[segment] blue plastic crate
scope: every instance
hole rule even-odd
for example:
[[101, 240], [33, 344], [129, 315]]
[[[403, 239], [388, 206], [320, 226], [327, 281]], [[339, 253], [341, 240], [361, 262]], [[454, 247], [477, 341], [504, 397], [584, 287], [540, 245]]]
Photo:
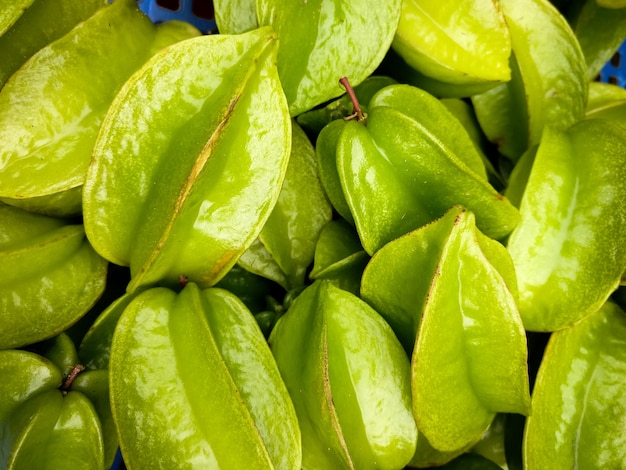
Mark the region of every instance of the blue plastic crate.
[[599, 80], [603, 82], [617, 85], [622, 87], [626, 87], [626, 42], [624, 42], [609, 62], [601, 69]]
[[138, 4], [141, 10], [155, 23], [173, 20], [178, 20], [187, 22], [195, 26], [204, 33], [215, 33], [217, 29], [214, 17], [212, 0], [138, 0]]
[[124, 464], [120, 449], [118, 448], [114, 461], [110, 469], [111, 470], [122, 470], [126, 469], [125, 464]]

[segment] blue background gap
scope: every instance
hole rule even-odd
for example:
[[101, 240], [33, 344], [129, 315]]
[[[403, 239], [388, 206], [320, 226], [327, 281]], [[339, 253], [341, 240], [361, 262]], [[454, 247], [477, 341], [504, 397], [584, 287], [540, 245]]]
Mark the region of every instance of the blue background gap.
[[187, 22], [195, 26], [201, 31], [206, 34], [217, 32], [213, 11], [213, 2], [210, 0], [138, 0], [138, 5], [143, 12], [155, 23], [173, 20], [178, 20]]
[[624, 42], [610, 61], [604, 66], [600, 72], [599, 80], [603, 82], [617, 85], [621, 87], [626, 87], [626, 42]]

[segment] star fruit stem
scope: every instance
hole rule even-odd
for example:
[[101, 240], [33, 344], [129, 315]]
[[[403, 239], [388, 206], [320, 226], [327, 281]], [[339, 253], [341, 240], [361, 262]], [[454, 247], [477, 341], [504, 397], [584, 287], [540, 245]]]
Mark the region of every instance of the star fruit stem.
[[349, 81], [347, 77], [342, 77], [339, 81], [346, 91], [353, 105], [354, 113], [344, 119], [349, 120], [356, 119], [358, 123], [365, 121], [366, 117], [365, 113], [361, 110], [360, 104]]
[[76, 364], [72, 369], [63, 383], [60, 388], [63, 391], [69, 391], [70, 388], [73, 382], [80, 372], [81, 372], [86, 368], [82, 365], [80, 364]]

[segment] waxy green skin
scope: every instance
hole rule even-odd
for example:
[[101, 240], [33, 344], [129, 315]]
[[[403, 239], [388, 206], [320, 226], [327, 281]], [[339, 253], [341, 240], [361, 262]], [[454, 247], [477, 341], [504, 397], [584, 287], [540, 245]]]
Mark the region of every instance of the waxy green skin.
[[[82, 186], [102, 119], [115, 95], [122, 85], [134, 71], [151, 56], [153, 44], [158, 41], [159, 31], [131, 0], [120, 0], [98, 12], [64, 36], [42, 49], [32, 57], [13, 75], [0, 92], [0, 196], [7, 202], [31, 209], [28, 199], [47, 197], [49, 206], [39, 210], [60, 215], [80, 213], [80, 186]], [[183, 37], [189, 37], [188, 30], [183, 30]], [[46, 205], [40, 202], [36, 206]]]
[[626, 463], [625, 431], [623, 425], [626, 414], [626, 396], [623, 385], [626, 375], [626, 313], [615, 304], [608, 302], [602, 308], [579, 323], [553, 334], [545, 352], [537, 377], [533, 393], [533, 414], [528, 418], [524, 435], [523, 453], [525, 469], [546, 468], [622, 468]]
[[176, 285], [181, 274], [203, 286], [210, 286], [220, 279], [257, 237], [277, 200], [286, 171], [291, 145], [291, 123], [275, 65], [277, 38], [270, 28], [262, 28], [239, 36], [218, 35], [195, 38], [174, 45], [158, 54], [127, 82], [116, 98], [104, 120], [85, 185], [83, 201], [86, 232], [96, 250], [113, 263], [130, 266], [132, 276], [129, 291], [159, 282]]
[[370, 258], [361, 246], [358, 235], [353, 226], [341, 218], [328, 223], [323, 229], [316, 246], [313, 266], [309, 276], [313, 280], [327, 280], [342, 289], [350, 292], [358, 296], [360, 289], [362, 272]]
[[585, 114], [585, 119], [607, 119], [622, 126], [626, 125], [626, 89], [617, 85], [600, 82], [590, 82], [588, 99]]
[[475, 228], [473, 214], [457, 206], [438, 220], [385, 246], [374, 255], [363, 273], [361, 296], [380, 312], [393, 328], [407, 351], [412, 354], [412, 380], [413, 410], [419, 430], [434, 448], [446, 452], [462, 451], [477, 442], [490, 425], [497, 411], [528, 414], [530, 408], [525, 335], [510, 286], [514, 284], [514, 272], [502, 246], [480, 234]]
[[303, 468], [390, 468], [403, 468], [413, 456], [417, 434], [410, 407], [409, 368], [408, 359], [390, 328], [374, 310], [354, 295], [340, 289], [325, 281], [316, 281], [296, 298], [285, 315], [278, 321], [269, 339], [271, 348], [296, 410], [302, 434]]
[[477, 150], [483, 164], [484, 168], [480, 167], [480, 170], [475, 170], [479, 173], [486, 170], [486, 176], [495, 188], [496, 183], [501, 186], [505, 184], [502, 177], [486, 154], [488, 150], [488, 142], [479, 124], [472, 106], [465, 100], [458, 98], [442, 98], [440, 101], [459, 121], [463, 126]]
[[[354, 107], [349, 95], [346, 93], [322, 108], [310, 110], [301, 114], [297, 117], [297, 122], [304, 128], [314, 133], [319, 134], [327, 124], [333, 121], [347, 118], [354, 114]], [[358, 85], [353, 88], [354, 93], [364, 113], [367, 114], [367, 108], [372, 97], [381, 89], [389, 85], [396, 84], [397, 81], [387, 76], [371, 75]]]
[[[249, 259], [245, 255], [240, 258], [239, 264], [260, 275], [264, 275], [263, 270], [255, 271], [252, 265], [258, 263], [263, 267], [270, 265], [270, 277], [287, 289], [304, 286], [306, 271], [313, 260], [316, 242], [322, 229], [332, 218], [332, 209], [328, 201], [318, 175], [315, 149], [307, 136], [295, 121], [292, 124], [292, 146], [286, 173], [278, 199], [259, 235], [255, 254], [267, 259], [267, 263], [256, 259]], [[264, 249], [268, 254], [261, 253]]]
[[278, 264], [258, 237], [237, 260], [237, 265], [249, 272], [256, 275], [261, 276], [285, 288], [289, 285], [285, 273]]
[[83, 338], [79, 347], [81, 362], [86, 368], [91, 370], [98, 369], [108, 369], [110, 354], [111, 343], [113, 338], [116, 325], [124, 310], [137, 295], [137, 293], [126, 293], [110, 304], [98, 317], [91, 326]]
[[103, 440], [105, 467], [109, 468], [112, 464], [118, 448], [117, 432], [114, 426], [109, 399], [109, 385], [108, 362], [101, 366], [87, 363], [81, 355], [80, 359], [73, 341], [67, 333], [62, 333], [49, 340], [33, 345], [29, 349], [49, 360], [56, 366], [61, 373], [63, 378], [67, 377], [78, 364], [83, 367], [73, 379], [70, 386], [69, 391], [82, 393], [92, 404], [98, 416]]
[[98, 10], [106, 5], [104, 1], [99, 0], [36, 0], [6, 32], [0, 36], [0, 48], [3, 52], [0, 58], [0, 87], [4, 84], [8, 79], [23, 63], [40, 49], [69, 32], [75, 26], [80, 22], [85, 20]]
[[519, 159], [515, 164], [508, 178], [507, 185], [504, 191], [504, 195], [510, 200], [512, 204], [519, 209], [532, 168], [536, 154], [538, 149], [538, 145], [534, 145], [521, 155]]
[[564, 132], [547, 129], [537, 152], [520, 206], [521, 221], [509, 238], [507, 246], [515, 265], [519, 288], [518, 302], [525, 328], [532, 331], [553, 331], [577, 322], [598, 309], [618, 286], [626, 265], [626, 145], [623, 128], [605, 120], [584, 120]]
[[519, 157], [528, 147], [529, 122], [526, 93], [518, 62], [514, 53], [510, 58], [511, 80], [504, 84], [495, 87], [485, 92], [472, 96], [471, 101], [478, 120], [482, 130], [490, 142], [494, 143], [499, 153], [511, 160], [516, 161]]
[[606, 8], [613, 9], [621, 9], [626, 7], [626, 1], [622, 0], [597, 0], [598, 5], [599, 5]]
[[92, 403], [94, 408], [97, 413], [102, 431], [105, 468], [110, 468], [114, 461], [118, 448], [118, 437], [111, 409], [109, 395], [109, 373], [107, 369], [94, 369], [81, 372], [74, 380], [71, 387], [72, 391], [81, 393]]
[[392, 48], [387, 53], [381, 65], [381, 72], [394, 78], [400, 83], [412, 85], [430, 93], [434, 96], [441, 98], [467, 98], [493, 88], [495, 84], [476, 83], [478, 84], [454, 84], [427, 77], [411, 66]]
[[[345, 94], [322, 109], [311, 110], [298, 116], [298, 121], [305, 127], [318, 134], [315, 146], [319, 176], [327, 196], [333, 207], [342, 218], [354, 225], [354, 221], [342, 189], [337, 167], [337, 146], [347, 118], [354, 114], [354, 106], [349, 96]], [[354, 93], [362, 110], [366, 114], [371, 98], [383, 88], [397, 82], [387, 77], [377, 77], [371, 76], [353, 89]]]
[[519, 215], [517, 210], [487, 182], [485, 170], [481, 158], [462, 125], [438, 100], [427, 93], [407, 85], [393, 85], [380, 90], [371, 101], [366, 125], [353, 121], [346, 123], [339, 139], [337, 149], [337, 168], [343, 191], [365, 249], [370, 255], [392, 240], [426, 224], [439, 217], [455, 204], [464, 204], [476, 213], [478, 227], [486, 234], [494, 238], [504, 237], [516, 225]]
[[190, 282], [179, 294], [165, 288], [148, 289], [137, 296], [125, 310], [117, 325], [110, 356], [111, 404], [125, 462], [129, 468], [276, 468], [301, 468], [300, 435], [294, 409], [266, 341], [252, 315], [234, 295], [217, 288], [202, 290]]
[[487, 0], [476, 0], [459, 3], [453, 0], [435, 1], [425, 1], [407, 0], [402, 3], [402, 11], [392, 47], [405, 61], [425, 78], [422, 88], [429, 90], [429, 81], [435, 81], [444, 84], [451, 84], [458, 94], [461, 89], [467, 89], [466, 96], [485, 90], [510, 79], [508, 60], [511, 53], [511, 41], [506, 23], [498, 3]]
[[103, 436], [106, 468], [110, 467], [114, 460], [119, 444], [109, 398], [109, 375], [108, 370], [111, 346], [116, 325], [124, 310], [137, 295], [136, 293], [128, 293], [123, 295], [110, 304], [96, 319], [83, 338], [78, 349], [78, 355], [80, 362], [86, 369], [75, 378], [72, 384], [72, 390], [82, 392], [93, 404], [100, 419]]
[[4, 461], [7, 470], [35, 468], [50, 470], [64, 466], [71, 468], [90, 470], [96, 468], [104, 468], [104, 458], [103, 445], [99, 419], [93, 406], [85, 396], [78, 392], [69, 392], [64, 396], [57, 390], [42, 393], [25, 403], [16, 413], [15, 419], [6, 424], [4, 439], [7, 444], [11, 445], [11, 452]]
[[503, 467], [508, 464], [505, 446], [506, 424], [507, 414], [497, 414], [488, 429], [477, 444], [472, 447], [471, 452], [482, 456], [492, 462], [494, 462]]
[[479, 121], [488, 138], [497, 145], [502, 154], [514, 161], [526, 150], [539, 142], [546, 124], [563, 130], [583, 118], [588, 82], [584, 56], [576, 37], [566, 20], [548, 0], [504, 0], [500, 3], [510, 30], [513, 52], [511, 67], [512, 77], [510, 81], [472, 98]]
[[64, 221], [41, 215], [29, 213], [7, 205], [0, 205], [0, 325], [0, 349], [20, 347], [53, 337], [72, 325], [90, 309], [104, 291], [106, 279], [107, 262], [94, 251], [87, 240], [82, 225], [67, 225]]
[[586, 117], [595, 110], [604, 106], [609, 105], [617, 101], [626, 101], [626, 89], [617, 85], [601, 82], [591, 82], [589, 85], [589, 90], [586, 111]]
[[573, 30], [578, 40], [584, 55], [587, 68], [587, 78], [590, 82], [595, 79], [603, 67], [612, 57], [622, 43], [626, 34], [626, 9], [612, 9], [598, 1], [593, 1], [584, 1], [580, 11], [570, 21]]
[[614, 123], [623, 127], [626, 125], [626, 98], [621, 100], [617, 100], [592, 109], [588, 108], [585, 119], [602, 119], [611, 121]]
[[0, 422], [4, 423], [15, 409], [23, 402], [44, 391], [56, 390], [62, 384], [62, 373], [51, 361], [35, 353], [17, 350], [1, 350], [0, 355], [0, 367], [2, 368], [4, 380], [0, 383], [0, 418]]
[[[412, 360], [412, 383], [414, 412], [418, 426], [434, 447], [443, 450], [454, 450], [477, 441], [492, 421], [496, 412], [513, 412], [527, 415], [531, 411], [527, 370], [525, 336], [515, 301], [499, 272], [488, 262], [468, 227], [472, 222], [468, 216], [458, 227], [460, 233], [453, 233], [442, 255], [439, 278], [432, 284], [422, 317]], [[456, 392], [451, 396], [441, 390], [450, 390], [451, 383]], [[459, 365], [470, 372], [469, 378], [459, 370]], [[481, 277], [481, 285], [475, 285], [476, 277]], [[454, 292], [460, 292], [461, 299], [455, 297]], [[484, 304], [486, 297], [491, 301]]]
[[255, 0], [213, 0], [214, 15], [217, 27], [220, 34], [240, 34], [254, 29], [258, 27]]
[[50, 339], [34, 345], [34, 352], [41, 355], [52, 362], [61, 372], [64, 377], [68, 375], [74, 366], [79, 363], [78, 356], [75, 345], [69, 336], [64, 331], [58, 335]]
[[345, 220], [354, 226], [354, 219], [342, 188], [342, 184], [339, 175], [337, 165], [337, 147], [342, 133], [348, 122], [342, 119], [337, 119], [330, 122], [322, 128], [317, 138], [315, 146], [319, 176], [327, 196], [336, 212]]
[[0, 370], [4, 379], [0, 387], [0, 465], [4, 468], [15, 470], [32, 468], [53, 469], [68, 465], [72, 468], [87, 469], [104, 468], [103, 438], [99, 419], [91, 402], [80, 392], [72, 391], [65, 393], [58, 390], [63, 378], [60, 369], [48, 360], [32, 352], [17, 350], [2, 350], [0, 354]]
[[[444, 142], [442, 146], [448, 147], [449, 151], [464, 163], [475, 173], [483, 179], [487, 179], [486, 170], [482, 158], [479, 154], [467, 128], [461, 123], [456, 114], [450, 111], [448, 107], [440, 100], [435, 100], [431, 95], [415, 87], [404, 85], [397, 85], [388, 87], [376, 94], [369, 103], [370, 107], [390, 107], [417, 121], [422, 128], [422, 132], [432, 139], [441, 138]], [[442, 134], [456, 137], [454, 138], [442, 138]]]
[[32, 4], [34, 0], [22, 0], [14, 1], [3, 0], [0, 3], [0, 36], [2, 36], [23, 14]]
[[291, 115], [295, 116], [344, 93], [337, 80], [348, 76], [353, 86], [358, 85], [378, 67], [391, 44], [400, 15], [401, 0], [383, 0], [378, 2], [375, 9], [368, 0], [310, 0], [305, 2], [256, 0], [257, 17], [260, 25], [271, 25], [279, 36], [278, 68], [282, 85], [288, 100]]

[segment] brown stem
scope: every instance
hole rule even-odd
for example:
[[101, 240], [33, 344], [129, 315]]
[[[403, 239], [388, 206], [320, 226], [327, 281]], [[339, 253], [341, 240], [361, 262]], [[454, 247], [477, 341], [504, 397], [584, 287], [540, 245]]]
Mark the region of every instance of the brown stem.
[[188, 277], [186, 275], [182, 274], [180, 274], [179, 277], [179, 285], [183, 288], [187, 285], [188, 281]]
[[70, 388], [73, 382], [80, 372], [82, 372], [85, 368], [84, 366], [80, 364], [76, 364], [72, 369], [61, 386], [60, 389], [63, 391], [69, 391]]
[[353, 105], [353, 114], [344, 118], [347, 120], [355, 119], [356, 117], [357, 122], [363, 122], [366, 117], [361, 108], [359, 102], [349, 81], [347, 77], [342, 77], [339, 81], [345, 89]]

